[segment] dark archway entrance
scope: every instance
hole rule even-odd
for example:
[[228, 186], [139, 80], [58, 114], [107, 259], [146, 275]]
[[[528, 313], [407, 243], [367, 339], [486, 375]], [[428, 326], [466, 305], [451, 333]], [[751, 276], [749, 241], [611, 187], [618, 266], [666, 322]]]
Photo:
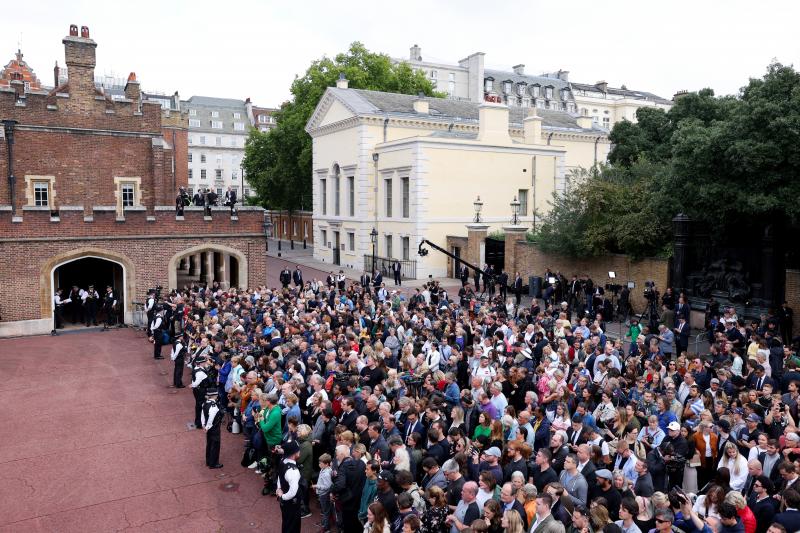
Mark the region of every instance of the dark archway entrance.
[[489, 237], [485, 238], [485, 262], [490, 265], [492, 265], [496, 274], [498, 274], [504, 270], [505, 266], [504, 262], [505, 250], [505, 241], [496, 239]]
[[[112, 287], [118, 301], [117, 314], [124, 308], [124, 271], [121, 265], [112, 261], [95, 257], [85, 257], [68, 262], [57, 267], [54, 272], [54, 289], [63, 288], [63, 298], [68, 298], [73, 285], [86, 291], [91, 284], [99, 295], [100, 299], [97, 303], [97, 320], [99, 324], [106, 319], [102, 312], [102, 301], [108, 285]], [[62, 311], [65, 326], [79, 326], [86, 323], [88, 309], [80, 299], [73, 298], [72, 302], [65, 305]], [[116, 321], [122, 320], [122, 316], [117, 316]]]

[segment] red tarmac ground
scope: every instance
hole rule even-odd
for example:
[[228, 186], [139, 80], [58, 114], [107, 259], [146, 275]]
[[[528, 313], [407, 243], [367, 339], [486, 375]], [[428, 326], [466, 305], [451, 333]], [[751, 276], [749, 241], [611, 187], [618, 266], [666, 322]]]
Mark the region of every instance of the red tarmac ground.
[[[152, 348], [141, 331], [121, 329], [108, 332], [90, 332], [49, 337], [32, 337], [0, 341], [0, 429], [0, 533], [53, 532], [153, 532], [280, 531], [280, 509], [274, 497], [261, 497], [262, 479], [241, 466], [242, 437], [222, 431], [221, 470], [209, 470], [204, 463], [204, 432], [186, 429], [193, 419], [193, 399], [190, 389], [170, 389], [173, 365], [168, 358], [157, 361], [152, 358]], [[303, 532], [316, 531], [317, 514], [303, 521]], [[187, 370], [183, 383], [189, 383]]]

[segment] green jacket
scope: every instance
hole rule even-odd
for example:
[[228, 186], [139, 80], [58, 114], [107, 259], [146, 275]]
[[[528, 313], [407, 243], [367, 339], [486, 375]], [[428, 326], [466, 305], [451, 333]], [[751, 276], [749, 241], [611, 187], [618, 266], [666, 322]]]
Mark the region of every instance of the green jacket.
[[637, 324], [638, 325], [631, 325], [627, 334], [626, 333], [626, 337], [630, 337], [632, 342], [636, 342], [636, 340], [641, 333], [643, 329], [641, 325]]
[[358, 516], [361, 519], [366, 520], [368, 506], [375, 501], [375, 497], [377, 493], [377, 480], [372, 480], [368, 478], [365, 481], [364, 487], [362, 492]]
[[309, 485], [310, 487], [313, 470], [313, 454], [311, 442], [306, 438], [302, 439], [298, 438], [298, 442], [300, 449], [300, 454], [297, 461], [297, 465], [301, 473], [301, 477], [309, 481]]
[[263, 433], [267, 446], [271, 447], [279, 445], [282, 441], [281, 418], [281, 411], [279, 406], [273, 406], [265, 415], [259, 426]]

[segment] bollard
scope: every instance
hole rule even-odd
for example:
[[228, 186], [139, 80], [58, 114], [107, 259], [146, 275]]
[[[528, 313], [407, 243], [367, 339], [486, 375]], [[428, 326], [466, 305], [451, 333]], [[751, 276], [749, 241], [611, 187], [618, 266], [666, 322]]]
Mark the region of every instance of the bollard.
[[307, 242], [305, 238], [303, 240], [303, 249], [306, 249], [307, 247]]
[[291, 250], [294, 250], [294, 243], [293, 239], [290, 239], [290, 246]]

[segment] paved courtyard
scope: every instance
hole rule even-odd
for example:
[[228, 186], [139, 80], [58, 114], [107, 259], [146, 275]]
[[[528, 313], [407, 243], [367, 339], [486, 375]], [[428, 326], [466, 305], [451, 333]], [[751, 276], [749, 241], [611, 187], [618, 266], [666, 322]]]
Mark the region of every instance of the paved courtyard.
[[[186, 428], [193, 417], [193, 399], [190, 389], [170, 389], [172, 365], [168, 358], [156, 362], [142, 332], [130, 329], [112, 331], [0, 340], [0, 406], [0, 527], [0, 533], [44, 532], [179, 531], [193, 532], [234, 531], [280, 531], [280, 512], [276, 499], [260, 496], [261, 478], [240, 466], [242, 439], [223, 431], [221, 470], [208, 470], [204, 464], [204, 433]], [[303, 531], [314, 531], [315, 516], [303, 521]]]

